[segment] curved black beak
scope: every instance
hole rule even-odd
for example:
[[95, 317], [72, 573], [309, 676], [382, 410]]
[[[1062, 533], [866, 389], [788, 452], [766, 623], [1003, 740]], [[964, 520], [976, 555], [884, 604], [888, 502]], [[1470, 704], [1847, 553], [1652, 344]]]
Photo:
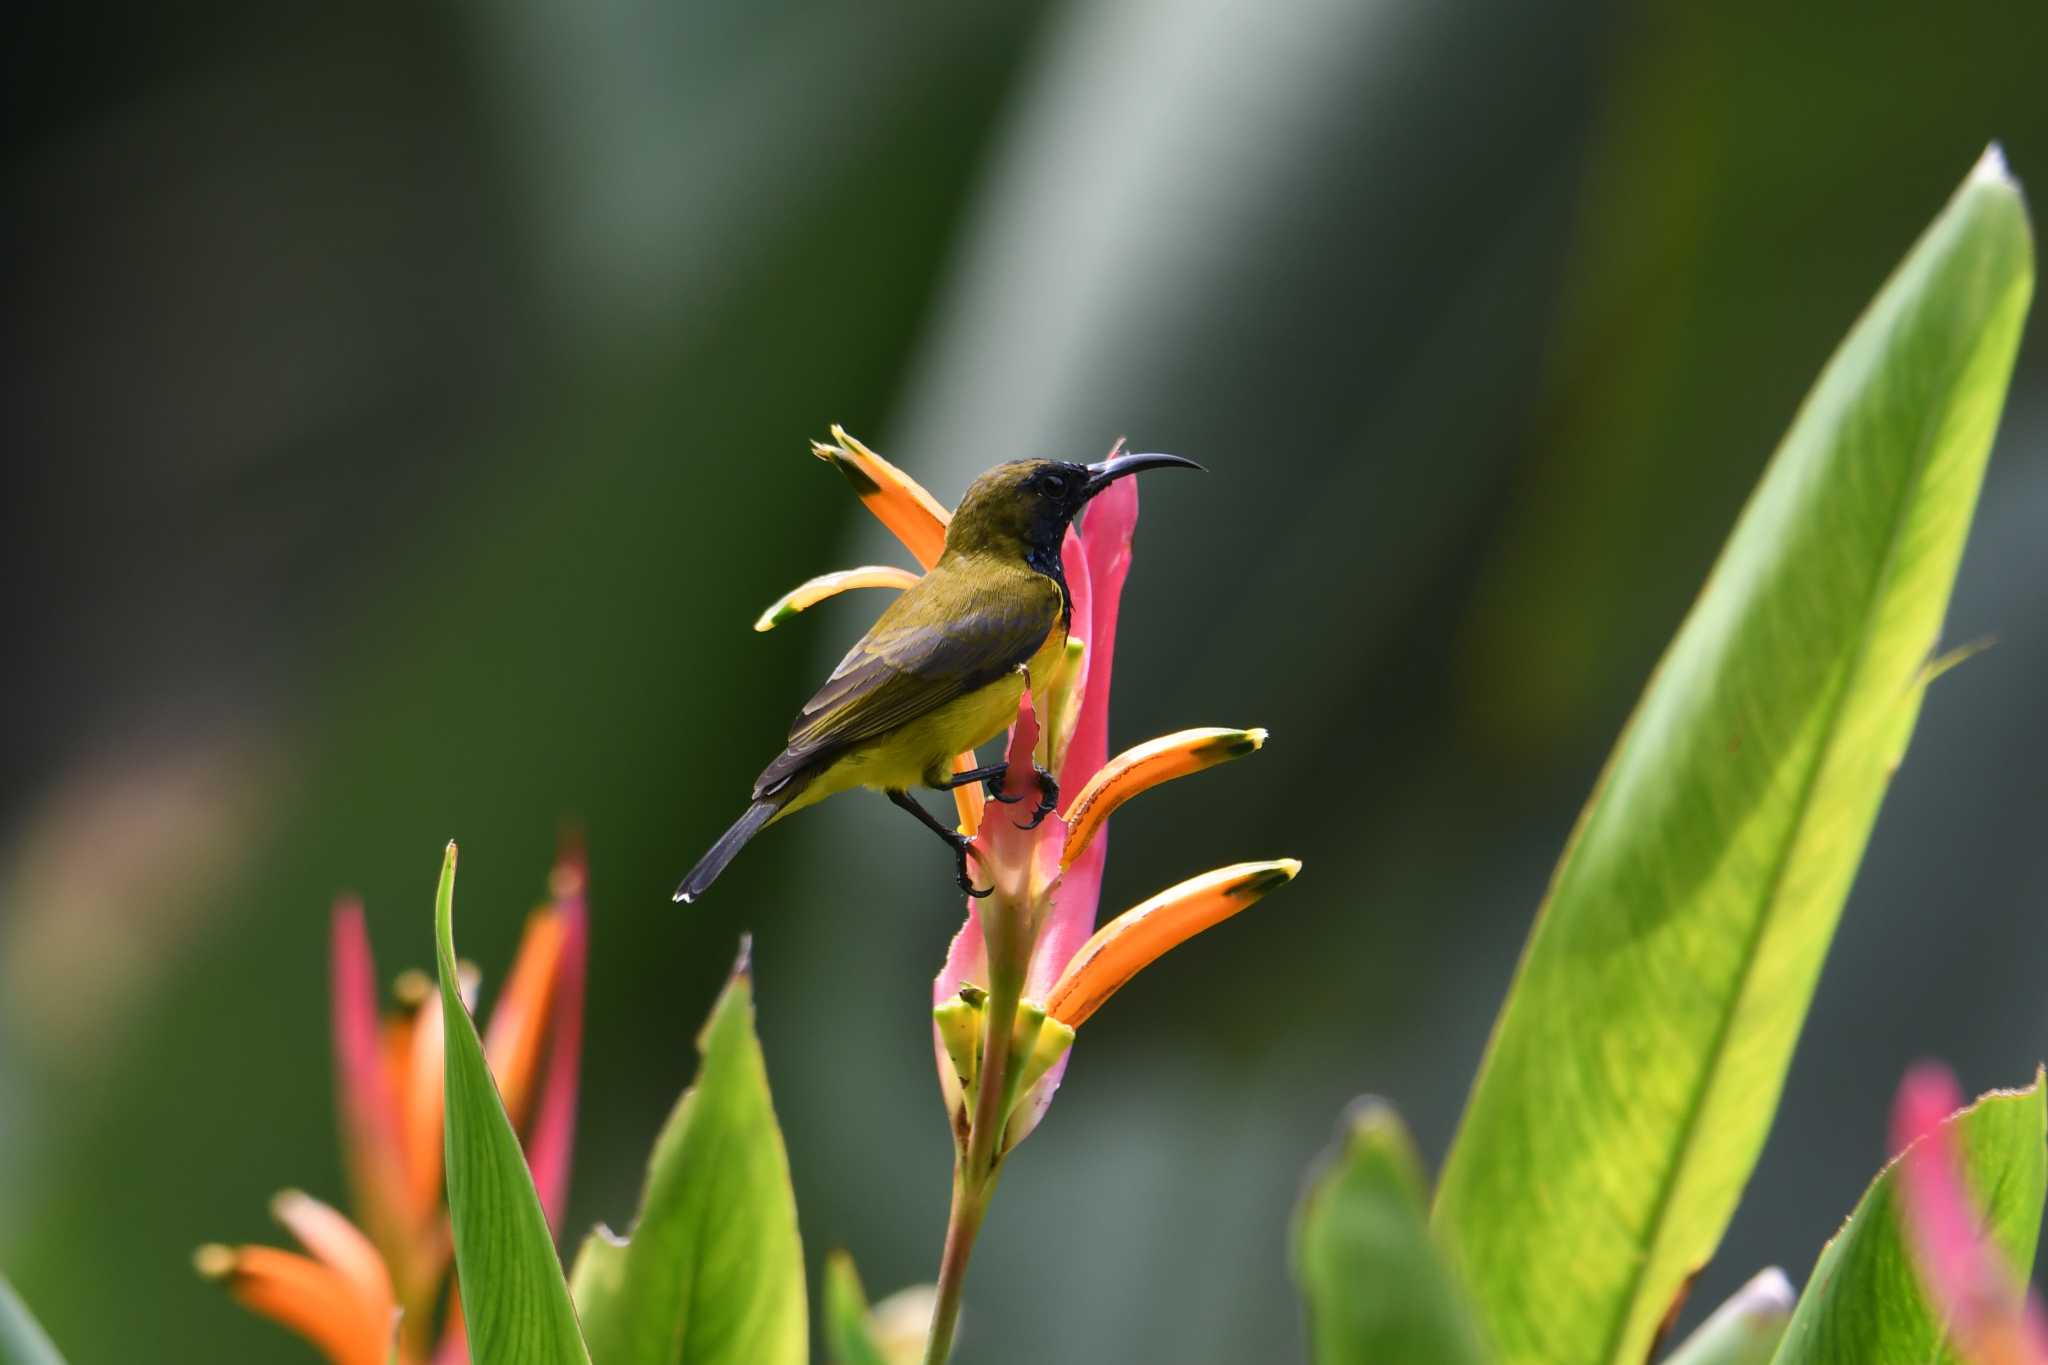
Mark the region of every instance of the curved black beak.
[[1093, 497], [1117, 479], [1151, 468], [1179, 467], [1205, 471], [1205, 467], [1190, 459], [1176, 455], [1160, 453], [1135, 453], [1118, 455], [1106, 460], [1086, 466], [1089, 476], [1084, 491], [1086, 497]]

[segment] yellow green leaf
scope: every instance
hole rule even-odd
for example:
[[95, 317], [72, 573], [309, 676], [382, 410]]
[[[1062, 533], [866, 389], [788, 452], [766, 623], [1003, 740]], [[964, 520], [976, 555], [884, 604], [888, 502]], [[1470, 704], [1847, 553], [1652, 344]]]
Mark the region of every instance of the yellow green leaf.
[[1428, 1229], [1426, 1190], [1421, 1165], [1405, 1126], [1389, 1106], [1371, 1098], [1356, 1105], [1324, 1170], [1312, 1181], [1297, 1214], [1294, 1236], [1295, 1275], [1307, 1301], [1311, 1356], [1316, 1365], [1380, 1365], [1384, 1362], [1428, 1362], [1432, 1365], [1477, 1365], [1487, 1359], [1470, 1311], [1441, 1261]]
[[488, 1068], [480, 1038], [461, 997], [452, 926], [452, 901], [458, 849], [448, 844], [435, 900], [436, 953], [445, 1038], [445, 1141], [446, 1185], [470, 1356], [476, 1365], [590, 1365], [554, 1246], [520, 1144]]
[[752, 984], [745, 951], [698, 1038], [701, 1069], [694, 1085], [681, 1096], [657, 1140], [630, 1240], [601, 1227], [584, 1242], [571, 1275], [574, 1297], [595, 1356], [604, 1365], [800, 1365], [808, 1360], [808, 1314], [802, 1254], [786, 1152], [771, 1100], [763, 1056], [755, 1033]]
[[1715, 1251], [1768, 1131], [1796, 1039], [1880, 800], [1917, 717], [2032, 288], [2032, 249], [2025, 205], [1994, 149], [1971, 174], [1852, 328], [1808, 395], [1616, 747], [1555, 873], [1444, 1169], [1433, 1222], [1505, 1365], [1641, 1365], [1675, 1294]]

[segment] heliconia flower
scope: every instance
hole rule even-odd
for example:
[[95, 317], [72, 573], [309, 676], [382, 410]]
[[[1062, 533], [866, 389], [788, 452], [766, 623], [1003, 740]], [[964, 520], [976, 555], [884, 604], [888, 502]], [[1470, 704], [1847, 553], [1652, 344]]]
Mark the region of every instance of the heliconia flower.
[[[1266, 731], [1212, 728], [1181, 731], [1108, 757], [1108, 710], [1118, 614], [1138, 511], [1136, 479], [1112, 482], [1068, 532], [1061, 555], [1071, 606], [1068, 649], [1053, 678], [1031, 678], [1008, 744], [1008, 795], [1033, 800], [1032, 762], [1055, 774], [1068, 804], [1029, 831], [1010, 818], [986, 819], [979, 786], [960, 787], [961, 829], [976, 836], [975, 869], [994, 880], [995, 894], [985, 903], [972, 902], [934, 986], [935, 1044], [942, 1092], [962, 1144], [985, 1043], [978, 1001], [989, 979], [983, 915], [1008, 914], [1002, 926], [1027, 964], [1004, 1090], [1012, 1091], [1005, 1145], [1013, 1145], [1035, 1127], [1061, 1080], [1073, 1031], [1130, 977], [1173, 946], [1232, 915], [1291, 878], [1300, 866], [1291, 860], [1240, 864], [1191, 879], [1145, 902], [1096, 931], [1109, 816], [1134, 796], [1167, 781], [1255, 751], [1266, 740]], [[841, 469], [867, 506], [926, 569], [938, 561], [949, 517], [943, 507], [908, 475], [835, 426], [834, 444], [814, 443], [814, 452]], [[813, 579], [772, 605], [755, 624], [763, 630], [838, 592], [857, 587], [909, 587], [916, 579], [906, 571], [864, 567]], [[956, 772], [977, 766], [972, 753], [956, 758]]]
[[1991, 1241], [1967, 1187], [1953, 1131], [1944, 1121], [1963, 1107], [1963, 1097], [1950, 1071], [1937, 1064], [1922, 1064], [1907, 1072], [1893, 1105], [1892, 1140], [1898, 1150], [1900, 1200], [1908, 1243], [1929, 1301], [1945, 1324], [1959, 1356], [1975, 1365], [2048, 1365], [2048, 1319], [2039, 1300]]
[[[423, 975], [409, 972], [398, 981], [399, 1009], [383, 1013], [361, 905], [345, 898], [333, 909], [331, 946], [332, 1018], [339, 1131], [357, 1219], [298, 1191], [284, 1191], [272, 1202], [272, 1215], [297, 1239], [305, 1254], [261, 1246], [203, 1246], [194, 1258], [200, 1273], [223, 1283], [238, 1302], [303, 1336], [336, 1365], [466, 1365], [468, 1354], [459, 1307], [448, 1281], [453, 1246], [442, 1195], [442, 1006]], [[561, 856], [551, 876], [550, 902], [530, 915], [515, 960], [484, 1032], [485, 1052], [508, 1114], [521, 1134], [537, 1193], [551, 1228], [559, 1232], [566, 1199], [579, 1071], [587, 938], [585, 871], [580, 850]], [[462, 982], [463, 996], [474, 1006], [475, 980]]]

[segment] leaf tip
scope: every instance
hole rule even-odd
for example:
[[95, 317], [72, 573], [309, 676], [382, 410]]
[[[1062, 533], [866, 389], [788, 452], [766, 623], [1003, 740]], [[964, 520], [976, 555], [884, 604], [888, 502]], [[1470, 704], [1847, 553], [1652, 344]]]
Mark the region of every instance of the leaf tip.
[[2001, 144], [1995, 139], [1989, 142], [1970, 173], [1971, 181], [2000, 184], [2017, 188], [2017, 183], [2012, 176]]
[[741, 935], [735, 961], [729, 977], [734, 982], [750, 981], [751, 969], [752, 936], [748, 933]]
[[1758, 1307], [1789, 1312], [1796, 1306], [1797, 1291], [1784, 1270], [1773, 1265], [1760, 1272], [1743, 1288]]
[[1348, 1145], [1381, 1145], [1392, 1141], [1406, 1147], [1409, 1140], [1406, 1127], [1392, 1103], [1376, 1094], [1364, 1094], [1353, 1099], [1345, 1108], [1340, 1124], [1340, 1138]]

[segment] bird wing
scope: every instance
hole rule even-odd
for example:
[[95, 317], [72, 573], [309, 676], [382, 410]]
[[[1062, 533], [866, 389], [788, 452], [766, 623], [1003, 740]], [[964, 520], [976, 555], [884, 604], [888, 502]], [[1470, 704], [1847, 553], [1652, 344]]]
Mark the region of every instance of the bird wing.
[[962, 591], [954, 586], [955, 575], [930, 574], [896, 602], [853, 648], [793, 721], [786, 751], [763, 772], [754, 789], [757, 797], [771, 793], [798, 770], [882, 736], [996, 680], [1030, 660], [1058, 621], [1060, 590], [1050, 578], [1028, 572], [1028, 581], [1001, 584], [977, 583]]

